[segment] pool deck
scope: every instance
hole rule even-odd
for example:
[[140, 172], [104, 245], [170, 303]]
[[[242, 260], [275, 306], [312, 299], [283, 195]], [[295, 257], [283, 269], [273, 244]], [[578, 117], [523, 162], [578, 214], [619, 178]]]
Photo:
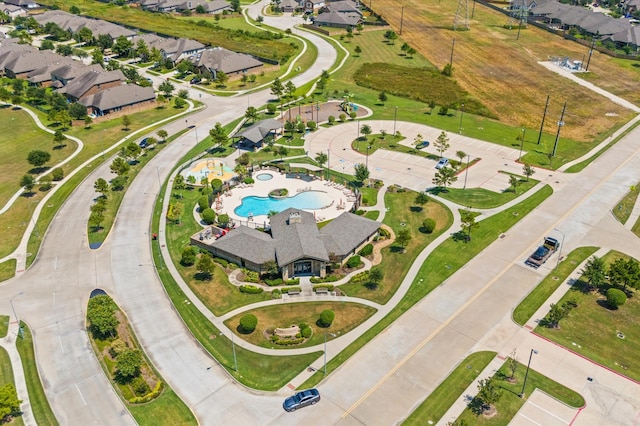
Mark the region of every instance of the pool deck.
[[[310, 180], [289, 178], [277, 171], [269, 170], [259, 170], [252, 173], [255, 183], [251, 185], [241, 184], [218, 197], [222, 205], [219, 209], [215, 200], [212, 206], [218, 214], [225, 213], [236, 222], [253, 227], [262, 226], [269, 221], [266, 215], [257, 215], [250, 221], [245, 217], [237, 216], [234, 211], [241, 203], [243, 198], [249, 196], [258, 196], [267, 197], [270, 191], [280, 188], [287, 188], [290, 196], [294, 196], [306, 190], [327, 192], [332, 201], [330, 205], [320, 209], [312, 210], [302, 209], [316, 215], [316, 220], [320, 222], [332, 219], [346, 211], [350, 211], [354, 203], [354, 195], [350, 190], [327, 181], [318, 179]], [[273, 178], [269, 180], [257, 180], [256, 175], [269, 173]], [[345, 208], [338, 208], [341, 204]]]

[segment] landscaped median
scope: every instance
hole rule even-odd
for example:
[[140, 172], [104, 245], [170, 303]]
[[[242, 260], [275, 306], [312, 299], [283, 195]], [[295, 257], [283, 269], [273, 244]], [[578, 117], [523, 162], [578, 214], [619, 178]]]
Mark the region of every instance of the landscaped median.
[[520, 303], [513, 312], [512, 316], [514, 321], [523, 327], [526, 323], [543, 304], [581, 263], [598, 250], [598, 247], [580, 247], [572, 251], [559, 265], [555, 270], [541, 281]]
[[141, 349], [125, 315], [107, 294], [92, 296], [89, 300], [87, 311], [88, 333], [95, 354], [117, 393], [140, 425], [150, 425], [197, 424], [197, 420], [189, 409], [162, 379]]

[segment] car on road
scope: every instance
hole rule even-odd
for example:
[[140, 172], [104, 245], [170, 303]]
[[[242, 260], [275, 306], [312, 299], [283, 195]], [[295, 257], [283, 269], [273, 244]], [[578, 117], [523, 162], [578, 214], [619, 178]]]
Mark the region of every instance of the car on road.
[[435, 167], [437, 169], [441, 169], [447, 166], [449, 162], [449, 159], [444, 157], [440, 159]]
[[429, 146], [430, 144], [430, 142], [426, 140], [424, 140], [416, 145], [416, 148], [419, 149], [425, 148]]
[[291, 412], [309, 405], [313, 405], [320, 401], [321, 397], [319, 391], [314, 388], [312, 389], [305, 390], [298, 392], [284, 401], [283, 405], [284, 411]]
[[140, 148], [147, 148], [149, 145], [148, 138], [143, 138], [139, 143]]
[[197, 77], [195, 77], [190, 80], [190, 84], [195, 84], [200, 83], [201, 79]]

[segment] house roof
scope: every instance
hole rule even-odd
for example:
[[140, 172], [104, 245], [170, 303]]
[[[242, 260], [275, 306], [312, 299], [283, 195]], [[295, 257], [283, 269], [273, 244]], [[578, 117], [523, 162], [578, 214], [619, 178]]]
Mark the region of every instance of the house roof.
[[283, 125], [281, 122], [275, 119], [266, 119], [255, 123], [249, 127], [243, 130], [237, 132], [231, 137], [240, 137], [248, 140], [254, 143], [258, 143], [264, 139], [272, 130], [282, 127]]
[[71, 97], [78, 99], [82, 98], [91, 88], [97, 85], [119, 81], [124, 82], [126, 79], [122, 71], [118, 69], [118, 70], [99, 72], [94, 71], [96, 70], [91, 70], [75, 78], [59, 91], [66, 94]]
[[156, 99], [153, 87], [142, 87], [135, 84], [128, 84], [105, 89], [95, 94], [84, 97], [79, 100], [80, 103], [88, 107], [93, 107], [103, 111], [111, 110], [115, 108], [124, 107]]
[[13, 5], [31, 8], [36, 7], [38, 6], [36, 2], [32, 0], [4, 0], [4, 3], [8, 4]]
[[564, 4], [554, 0], [543, 3], [535, 5], [531, 10], [531, 14], [541, 16], [546, 16], [555, 12], [571, 8], [571, 6], [567, 4]]
[[105, 34], [111, 36], [114, 40], [120, 36], [129, 37], [135, 36], [135, 32], [124, 27], [107, 21], [75, 15], [59, 10], [52, 10], [39, 15], [33, 16], [39, 24], [44, 25], [50, 22], [54, 23], [67, 31], [76, 32], [85, 27], [91, 30], [94, 36]]
[[60, 66], [52, 68], [50, 72], [53, 78], [57, 78], [67, 80], [71, 80], [89, 71], [101, 72], [105, 71], [100, 64], [92, 64], [88, 66], [81, 62], [75, 61], [71, 61], [70, 63]]
[[179, 10], [184, 10], [188, 9], [190, 10], [194, 10], [200, 5], [204, 7], [205, 11], [210, 13], [227, 9], [232, 9], [231, 4], [225, 0], [199, 1], [187, 1], [181, 0], [184, 2], [176, 8]]
[[280, 7], [286, 9], [296, 9], [301, 7], [299, 2], [296, 0], [282, 0], [280, 3]]
[[640, 46], [640, 27], [635, 26], [627, 28], [627, 29], [611, 35], [607, 38], [613, 40], [611, 41], [617, 42]]
[[221, 71], [228, 74], [239, 72], [264, 65], [261, 62], [249, 55], [235, 52], [219, 47], [215, 47], [200, 52], [188, 59], [197, 67], [204, 67], [210, 70]]
[[319, 233], [314, 215], [304, 211], [292, 208], [289, 208], [275, 215], [270, 218], [271, 230], [272, 237], [276, 240], [276, 258], [279, 266], [287, 265], [298, 259], [305, 258], [310, 258], [325, 261], [329, 261], [328, 253], [323, 243], [319, 238]]
[[348, 0], [340, 0], [338, 1], [332, 1], [327, 5], [330, 10], [343, 13], [348, 12], [352, 12], [358, 14], [362, 17], [362, 13], [359, 9], [355, 2]]
[[86, 68], [86, 66], [82, 63], [73, 61], [70, 57], [60, 57], [60, 61], [55, 63], [47, 64], [32, 71], [27, 74], [27, 80], [32, 83], [41, 83], [46, 81], [50, 81], [52, 78], [51, 76], [52, 70], [64, 67], [68, 67], [79, 66]]
[[7, 63], [22, 54], [29, 52], [37, 52], [37, 49], [30, 45], [8, 42], [14, 39], [4, 39], [0, 48], [0, 70], [4, 70]]
[[9, 70], [16, 74], [20, 74], [27, 73], [42, 67], [42, 66], [52, 64], [61, 63], [62, 59], [62, 56], [50, 51], [36, 51], [27, 51], [23, 52], [18, 55], [13, 55], [4, 65], [5, 70]]
[[345, 212], [330, 222], [320, 230], [320, 235], [328, 252], [341, 256], [346, 255], [378, 230], [380, 226], [378, 222], [347, 212]]
[[318, 16], [313, 19], [314, 23], [321, 23], [327, 25], [343, 25], [354, 26], [360, 23], [362, 16], [357, 13], [349, 12], [341, 12], [330, 10], [329, 12], [325, 12], [318, 14]]
[[240, 226], [217, 239], [212, 245], [221, 250], [243, 258], [254, 263], [261, 264], [266, 262], [275, 258], [275, 241], [267, 233], [244, 226]]

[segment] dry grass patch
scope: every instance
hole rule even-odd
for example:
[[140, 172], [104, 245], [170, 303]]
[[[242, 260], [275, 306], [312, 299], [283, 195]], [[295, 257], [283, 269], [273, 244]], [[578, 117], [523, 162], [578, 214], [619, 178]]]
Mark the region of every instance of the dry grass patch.
[[[359, 325], [375, 313], [376, 309], [360, 304], [344, 302], [306, 302], [302, 303], [294, 303], [280, 304], [247, 311], [228, 319], [225, 323], [235, 334], [248, 342], [261, 347], [276, 348], [306, 347], [316, 345], [324, 342], [325, 332], [332, 333], [338, 335], [344, 335]], [[305, 322], [313, 329], [313, 335], [303, 344], [292, 346], [280, 346], [272, 344], [266, 336], [276, 328], [285, 328], [291, 325], [298, 325]], [[241, 317], [247, 314], [254, 314], [258, 319], [257, 329], [251, 334], [241, 334], [237, 330]], [[335, 318], [331, 326], [327, 328], [320, 327], [316, 324], [322, 311], [327, 309], [335, 311]], [[327, 341], [335, 338], [327, 335]]]
[[[568, 56], [575, 59], [581, 59], [587, 48], [577, 43], [568, 41], [532, 26], [522, 32], [520, 39], [516, 41], [516, 30], [504, 29], [509, 17], [478, 4], [475, 8], [475, 19], [471, 21], [471, 31], [455, 32], [451, 30], [457, 6], [456, 2], [437, 2], [433, 0], [405, 4], [397, 0], [379, 0], [373, 7], [398, 31], [401, 10], [404, 5], [403, 39], [441, 69], [450, 61], [452, 41], [455, 37], [453, 77], [470, 95], [476, 98], [503, 122], [533, 128], [539, 127], [547, 93], [551, 96], [545, 131], [553, 135], [564, 100], [568, 100], [563, 136], [581, 141], [587, 141], [607, 133], [631, 117], [631, 113], [601, 96], [541, 67], [537, 62], [547, 60], [551, 56]], [[635, 69], [621, 67], [609, 57], [596, 53], [589, 68], [600, 77], [595, 79], [596, 83], [624, 95], [633, 101], [640, 97], [640, 83]], [[607, 78], [616, 74], [616, 79]], [[395, 44], [403, 44], [399, 39]], [[611, 117], [607, 113], [618, 114]]]

